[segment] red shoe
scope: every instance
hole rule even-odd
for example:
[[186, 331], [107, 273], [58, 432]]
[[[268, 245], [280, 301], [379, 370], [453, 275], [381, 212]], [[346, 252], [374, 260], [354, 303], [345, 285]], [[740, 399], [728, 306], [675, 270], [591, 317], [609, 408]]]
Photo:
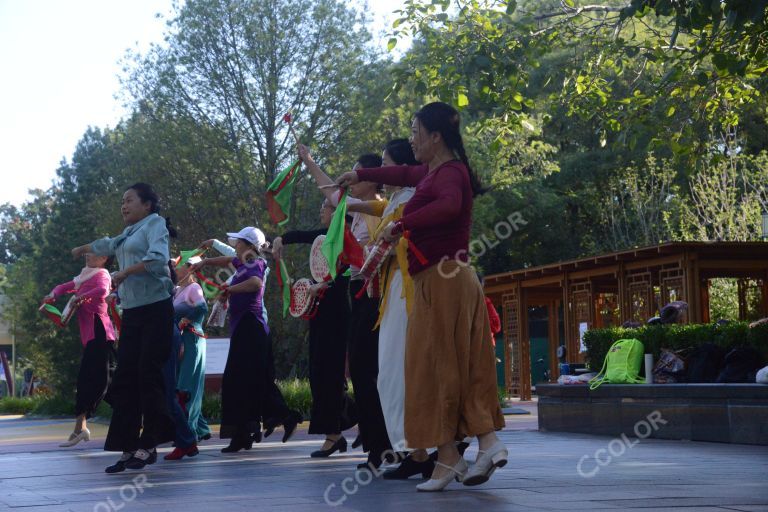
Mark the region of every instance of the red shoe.
[[164, 456], [164, 460], [179, 460], [185, 456], [192, 457], [198, 455], [199, 451], [195, 443], [189, 447], [185, 448], [176, 447], [172, 452]]

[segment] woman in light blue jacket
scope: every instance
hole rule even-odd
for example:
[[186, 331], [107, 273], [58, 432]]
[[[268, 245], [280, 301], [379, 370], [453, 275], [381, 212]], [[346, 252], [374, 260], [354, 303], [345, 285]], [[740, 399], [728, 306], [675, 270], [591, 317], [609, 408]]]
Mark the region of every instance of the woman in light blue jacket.
[[113, 284], [117, 286], [123, 312], [122, 326], [118, 348], [118, 365], [109, 393], [113, 412], [104, 450], [123, 452], [118, 462], [106, 468], [106, 473], [115, 473], [130, 469], [140, 469], [155, 462], [157, 457], [156, 445], [173, 440], [175, 431], [173, 420], [167, 409], [162, 369], [170, 354], [174, 326], [173, 287], [168, 266], [169, 254], [169, 232], [165, 219], [159, 215], [158, 196], [148, 184], [137, 183], [126, 189], [122, 199], [121, 212], [126, 227], [123, 233], [113, 238], [103, 238], [72, 250], [75, 258], [89, 252], [102, 256], [116, 255], [121, 270], [113, 274]]

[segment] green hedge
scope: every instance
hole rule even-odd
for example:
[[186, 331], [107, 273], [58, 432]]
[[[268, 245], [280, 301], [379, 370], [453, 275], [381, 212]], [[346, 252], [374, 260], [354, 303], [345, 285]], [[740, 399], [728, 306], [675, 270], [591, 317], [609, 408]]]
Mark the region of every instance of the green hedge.
[[[74, 416], [74, 397], [55, 396], [51, 397], [33, 396], [34, 397], [0, 399], [0, 414], [26, 414], [46, 416]], [[310, 417], [312, 398], [308, 380], [302, 379], [294, 379], [292, 380], [278, 381], [278, 385], [284, 397], [289, 408], [299, 411], [307, 421]], [[203, 415], [212, 423], [219, 423], [221, 416], [221, 399], [219, 393], [207, 393], [203, 399], [202, 407]], [[111, 418], [111, 409], [106, 403], [102, 402], [96, 412], [95, 416], [107, 419]], [[503, 404], [505, 397], [504, 389], [499, 387], [499, 402]], [[350, 385], [350, 393], [354, 392]]]
[[587, 348], [587, 361], [591, 369], [598, 372], [610, 347], [618, 339], [636, 338], [642, 342], [646, 353], [654, 354], [654, 360], [658, 359], [662, 348], [677, 350], [691, 348], [703, 343], [714, 343], [728, 350], [734, 347], [746, 345], [754, 347], [768, 360], [768, 325], [761, 325], [751, 329], [746, 322], [732, 322], [726, 325], [708, 324], [696, 324], [690, 325], [682, 324], [647, 326], [634, 329], [628, 328], [616, 328], [594, 329], [587, 331], [584, 336], [584, 342]]
[[[67, 397], [59, 395], [50, 396], [40, 395], [34, 395], [31, 397], [7, 397], [0, 399], [0, 414], [19, 414], [37, 416], [74, 416], [75, 403], [73, 397]], [[97, 409], [95, 416], [106, 418], [111, 418], [111, 408], [107, 404], [102, 402]]]

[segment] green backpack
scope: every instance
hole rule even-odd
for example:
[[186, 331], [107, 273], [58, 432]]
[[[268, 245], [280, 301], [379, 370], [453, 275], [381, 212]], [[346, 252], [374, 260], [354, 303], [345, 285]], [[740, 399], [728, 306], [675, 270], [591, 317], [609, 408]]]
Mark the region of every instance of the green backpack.
[[604, 383], [622, 384], [645, 383], [645, 379], [638, 376], [643, 362], [644, 348], [642, 342], [636, 339], [623, 339], [615, 342], [609, 350], [605, 358], [603, 367], [599, 373], [589, 381], [591, 390], [595, 389]]

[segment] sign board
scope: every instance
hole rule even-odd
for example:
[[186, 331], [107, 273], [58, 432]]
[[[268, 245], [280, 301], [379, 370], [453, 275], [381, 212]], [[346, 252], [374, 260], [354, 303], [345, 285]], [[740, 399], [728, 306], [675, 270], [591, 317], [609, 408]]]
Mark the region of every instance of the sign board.
[[208, 338], [206, 341], [206, 362], [205, 375], [223, 375], [226, 364], [230, 342], [230, 338]]

